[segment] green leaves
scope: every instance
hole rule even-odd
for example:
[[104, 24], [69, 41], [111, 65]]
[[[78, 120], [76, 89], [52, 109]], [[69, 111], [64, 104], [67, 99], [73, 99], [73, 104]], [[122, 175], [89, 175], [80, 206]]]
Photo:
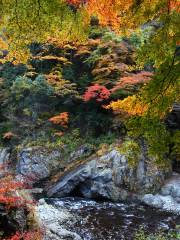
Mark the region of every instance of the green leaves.
[[[0, 29], [4, 29], [4, 34], [9, 45], [9, 49], [11, 54], [10, 59], [13, 55], [16, 59], [22, 60], [26, 60], [29, 53], [28, 46], [33, 42], [46, 42], [50, 38], [57, 38], [60, 42], [69, 41], [67, 40], [77, 41], [77, 40], [81, 41], [85, 39], [88, 30], [87, 26], [86, 21], [83, 21], [84, 17], [83, 12], [79, 11], [75, 13], [67, 6], [63, 0], [52, 0], [54, 1], [46, 0], [40, 0], [36, 1], [32, 0], [16, 0], [8, 1], [10, 0], [5, 0], [0, 3], [1, 14]], [[26, 52], [25, 56], [22, 55]]]

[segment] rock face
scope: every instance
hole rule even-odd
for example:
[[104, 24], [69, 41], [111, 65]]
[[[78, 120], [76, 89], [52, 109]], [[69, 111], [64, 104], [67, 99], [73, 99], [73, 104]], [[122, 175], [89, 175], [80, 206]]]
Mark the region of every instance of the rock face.
[[8, 148], [0, 148], [0, 177], [3, 177], [7, 170], [8, 170], [8, 166], [10, 157], [10, 152]]
[[61, 155], [60, 151], [56, 150], [49, 150], [45, 148], [41, 147], [35, 147], [31, 148], [26, 148], [22, 150], [19, 154], [18, 159], [17, 172], [22, 175], [31, 180], [33, 181], [31, 182], [36, 182], [42, 179], [44, 179], [48, 177], [53, 170], [58, 168], [59, 163], [61, 156]]
[[166, 122], [168, 127], [172, 129], [180, 129], [180, 104], [176, 103], [173, 106], [172, 110], [167, 117]]
[[[94, 150], [93, 149], [93, 148], [87, 145], [83, 145], [78, 149], [65, 157], [63, 153], [58, 149], [49, 149], [46, 147], [37, 147], [25, 148], [21, 150], [18, 154], [18, 156], [17, 173], [25, 177], [30, 181], [33, 183], [35, 183], [39, 181], [49, 177], [55, 171], [57, 171], [63, 169], [68, 164], [77, 160], [81, 158], [85, 158], [92, 154]], [[3, 157], [5, 153], [3, 151], [2, 156]]]
[[180, 214], [180, 174], [174, 174], [161, 189], [160, 193], [158, 194], [152, 195], [154, 194], [147, 194], [143, 196], [142, 201], [148, 205], [158, 208], [163, 209], [167, 211], [174, 212], [178, 214]]
[[69, 230], [66, 229], [68, 228], [72, 228], [73, 223], [76, 221], [75, 217], [66, 210], [62, 208], [56, 208], [51, 205], [47, 204], [44, 199], [41, 199], [35, 209], [35, 215], [38, 222], [41, 227], [41, 229], [44, 229], [44, 235], [43, 239], [46, 240], [82, 240], [82, 238], [77, 234]]
[[131, 167], [128, 162], [125, 156], [116, 150], [112, 150], [106, 154], [101, 157], [98, 157], [93, 159], [87, 163], [74, 168], [75, 169], [70, 170], [63, 175], [56, 184], [49, 188], [47, 191], [48, 196], [53, 196], [62, 197], [70, 195], [71, 193], [75, 194], [79, 193], [83, 196], [87, 198], [104, 198], [109, 199], [115, 201], [120, 200], [124, 200], [130, 197], [138, 195], [142, 195], [146, 193], [150, 193], [155, 192], [159, 190], [166, 177], [168, 171], [166, 172], [157, 168], [152, 161], [146, 161], [146, 156], [143, 154], [141, 154], [139, 161], [136, 167]]

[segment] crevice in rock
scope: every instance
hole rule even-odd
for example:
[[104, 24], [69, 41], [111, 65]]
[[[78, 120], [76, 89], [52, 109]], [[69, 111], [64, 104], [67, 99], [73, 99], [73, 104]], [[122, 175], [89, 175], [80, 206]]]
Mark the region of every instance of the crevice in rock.
[[82, 184], [80, 184], [76, 186], [68, 195], [68, 197], [77, 197], [84, 198], [84, 197], [81, 191]]
[[180, 161], [176, 160], [173, 160], [172, 164], [172, 168], [174, 172], [180, 173]]

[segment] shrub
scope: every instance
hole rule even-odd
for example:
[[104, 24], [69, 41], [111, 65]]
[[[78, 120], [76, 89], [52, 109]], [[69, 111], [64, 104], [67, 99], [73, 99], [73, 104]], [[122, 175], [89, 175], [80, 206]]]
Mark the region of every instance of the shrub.
[[62, 112], [64, 113], [60, 113], [60, 114], [53, 117], [48, 120], [54, 124], [59, 125], [65, 128], [69, 127], [67, 125], [69, 120], [69, 116], [68, 112]]
[[103, 102], [105, 100], [109, 99], [110, 95], [110, 91], [104, 86], [98, 85], [100, 84], [96, 84], [94, 85], [89, 87], [83, 96], [83, 100], [86, 102], [90, 101], [91, 100], [95, 100], [97, 102]]
[[31, 97], [31, 102], [34, 98], [35, 101], [35, 99], [39, 101], [45, 99], [43, 98], [48, 97], [52, 95], [53, 94], [53, 90], [51, 86], [49, 86], [45, 79], [42, 75], [38, 75], [34, 81], [33, 82], [30, 78], [24, 77], [17, 77], [13, 83], [13, 84], [10, 90], [10, 93], [13, 101], [19, 101], [25, 99], [23, 98]]

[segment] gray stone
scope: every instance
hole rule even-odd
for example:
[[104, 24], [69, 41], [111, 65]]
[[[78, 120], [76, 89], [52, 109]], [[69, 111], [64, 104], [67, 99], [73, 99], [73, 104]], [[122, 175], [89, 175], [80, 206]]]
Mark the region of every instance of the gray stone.
[[76, 218], [64, 208], [56, 208], [53, 206], [46, 203], [44, 199], [40, 199], [38, 204], [35, 208], [35, 217], [38, 222], [40, 227], [45, 230], [44, 231], [44, 235], [43, 240], [82, 240], [82, 239], [79, 235], [74, 232], [69, 230], [71, 227], [71, 230], [73, 225], [76, 221]]
[[81, 146], [80, 145], [79, 149], [78, 149], [70, 154], [70, 156], [68, 162], [70, 162], [74, 161], [78, 159], [84, 158], [89, 156], [94, 152], [94, 148], [90, 145], [86, 144]]
[[161, 189], [161, 193], [164, 197], [165, 196], [171, 195], [172, 190], [172, 186], [171, 185], [167, 185], [165, 186]]
[[141, 200], [148, 205], [154, 207], [164, 209], [162, 210], [173, 212], [180, 215], [180, 199], [179, 195], [180, 191], [180, 175], [178, 174], [173, 174], [173, 175], [165, 184], [162, 188], [159, 194], [154, 194], [156, 195], [151, 194], [147, 194], [143, 196]]
[[0, 148], [0, 177], [3, 177], [6, 173], [8, 171], [8, 167], [10, 159], [10, 150], [7, 148]]
[[131, 167], [128, 163], [128, 161], [125, 156], [118, 151], [114, 149], [100, 157], [92, 157], [92, 160], [84, 164], [75, 167], [70, 170], [66, 171], [56, 183], [52, 186], [47, 189], [47, 193], [49, 197], [55, 196], [58, 197], [63, 197], [68, 196], [72, 191], [76, 190], [81, 193], [84, 197], [91, 198], [106, 198], [114, 201], [123, 200], [127, 199], [129, 195], [130, 196], [132, 192], [138, 195], [142, 194], [141, 195], [151, 191], [157, 191], [161, 186], [164, 181], [166, 173], [154, 166], [154, 161], [152, 165], [151, 160], [146, 161], [146, 155], [143, 150], [138, 163], [136, 167]]
[[162, 208], [163, 204], [163, 202], [160, 196], [156, 195], [155, 196], [151, 194], [146, 194], [142, 199], [142, 201], [148, 205], [150, 205], [158, 208]]
[[56, 150], [50, 150], [43, 147], [33, 147], [31, 148], [26, 148], [21, 151], [18, 155], [18, 160], [17, 171], [20, 175], [21, 174], [27, 178], [32, 180], [32, 182], [36, 182], [49, 176], [53, 170], [58, 168], [61, 156], [61, 155], [60, 151]]
[[173, 186], [172, 190], [172, 194], [171, 195], [175, 198], [180, 198], [180, 186], [175, 186], [177, 185]]

